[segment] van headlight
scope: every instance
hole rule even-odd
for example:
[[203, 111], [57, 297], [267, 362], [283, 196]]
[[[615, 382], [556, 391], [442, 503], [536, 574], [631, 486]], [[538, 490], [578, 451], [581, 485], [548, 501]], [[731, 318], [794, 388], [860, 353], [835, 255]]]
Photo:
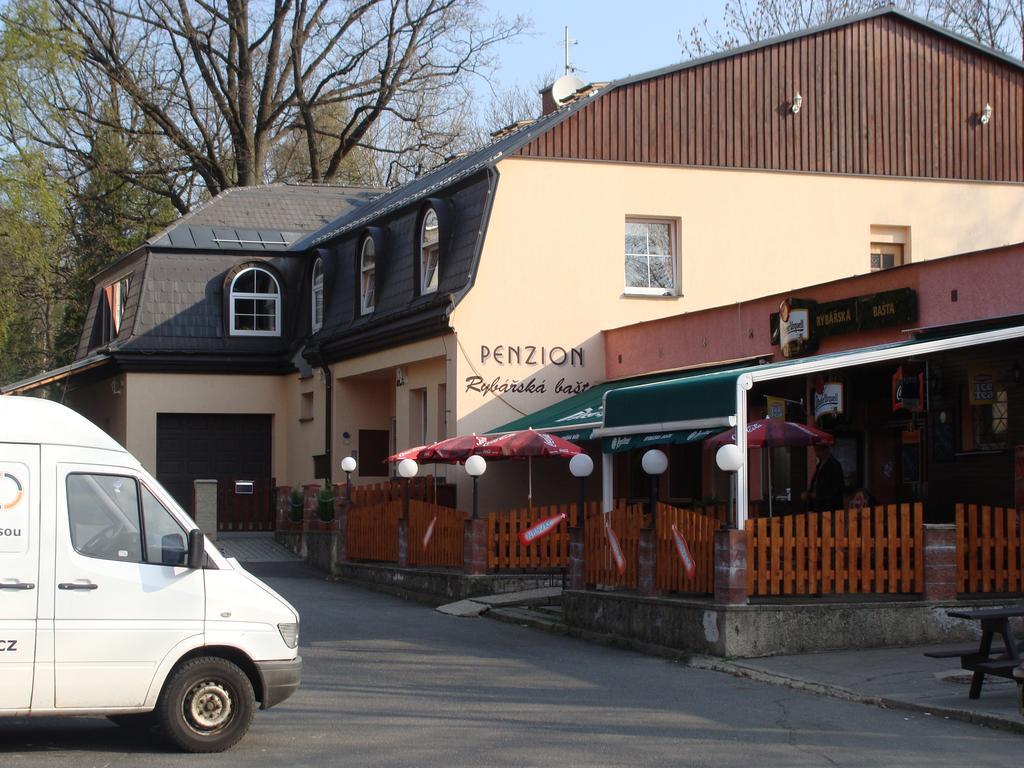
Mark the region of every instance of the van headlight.
[[288, 648], [294, 648], [298, 645], [299, 629], [299, 625], [296, 621], [295, 623], [280, 623], [277, 625], [283, 641]]

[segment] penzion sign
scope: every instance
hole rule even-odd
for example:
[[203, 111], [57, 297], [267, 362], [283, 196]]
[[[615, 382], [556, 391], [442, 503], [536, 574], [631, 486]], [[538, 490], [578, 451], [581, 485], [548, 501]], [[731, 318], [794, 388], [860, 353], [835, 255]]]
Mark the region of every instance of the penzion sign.
[[[542, 370], [526, 372], [523, 376], [509, 375], [504, 371], [498, 376], [485, 376], [481, 371], [465, 377], [465, 391], [485, 395], [503, 395], [510, 394], [543, 395], [547, 394], [568, 395], [580, 394], [591, 386], [588, 380], [559, 375], [547, 378]], [[508, 344], [488, 345], [481, 344], [479, 351], [479, 364], [506, 368], [506, 366], [543, 369], [584, 368], [584, 351], [583, 347], [532, 345], [512, 345]]]

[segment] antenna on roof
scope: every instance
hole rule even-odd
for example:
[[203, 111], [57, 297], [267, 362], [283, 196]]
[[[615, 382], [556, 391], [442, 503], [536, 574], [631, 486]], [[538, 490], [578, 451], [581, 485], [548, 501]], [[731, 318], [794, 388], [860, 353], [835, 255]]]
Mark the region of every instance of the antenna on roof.
[[575, 40], [570, 40], [569, 35], [569, 27], [565, 25], [564, 30], [564, 75], [569, 75], [575, 72], [575, 68], [570, 64], [569, 57], [569, 50], [571, 46], [575, 45], [579, 42]]

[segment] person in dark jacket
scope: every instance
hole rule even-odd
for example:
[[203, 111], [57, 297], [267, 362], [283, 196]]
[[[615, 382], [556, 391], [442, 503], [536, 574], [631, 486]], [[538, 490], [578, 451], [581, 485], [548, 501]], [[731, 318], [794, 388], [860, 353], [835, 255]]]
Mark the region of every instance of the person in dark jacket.
[[814, 448], [817, 459], [817, 467], [807, 493], [810, 511], [830, 511], [844, 508], [844, 474], [841, 464], [832, 454], [831, 446], [819, 445]]

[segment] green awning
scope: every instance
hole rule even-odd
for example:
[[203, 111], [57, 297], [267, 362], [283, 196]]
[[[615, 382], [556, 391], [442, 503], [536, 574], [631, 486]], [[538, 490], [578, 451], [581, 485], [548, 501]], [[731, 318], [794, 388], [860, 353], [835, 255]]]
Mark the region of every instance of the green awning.
[[673, 373], [607, 382], [592, 386], [583, 392], [491, 430], [486, 434], [499, 434], [532, 428], [539, 431], [554, 432], [564, 439], [574, 442], [591, 439], [592, 429], [602, 426], [604, 394], [612, 388], [663, 381], [678, 378], [680, 373]]
[[648, 435], [730, 427], [736, 412], [736, 385], [738, 377], [748, 369], [739, 368], [682, 377], [676, 376], [671, 380], [618, 388], [609, 391], [605, 399], [604, 424], [599, 434], [603, 437], [618, 437], [630, 435]]
[[[491, 430], [486, 434], [499, 434], [532, 428], [539, 431], [552, 432], [571, 442], [594, 439], [593, 430], [609, 424], [604, 420], [605, 394], [610, 393], [650, 386], [658, 386], [723, 374], [728, 375], [731, 371], [742, 370], [740, 361], [684, 371], [657, 374], [606, 382], [590, 387], [585, 391]], [[736, 374], [732, 374], [732, 381], [735, 385]], [[655, 429], [660, 432], [675, 431]], [[689, 442], [680, 437], [679, 442]]]
[[602, 453], [615, 453], [646, 448], [662, 445], [675, 445], [699, 442], [718, 433], [725, 427], [690, 430], [683, 430], [641, 435], [628, 435], [604, 438], [602, 442]]

